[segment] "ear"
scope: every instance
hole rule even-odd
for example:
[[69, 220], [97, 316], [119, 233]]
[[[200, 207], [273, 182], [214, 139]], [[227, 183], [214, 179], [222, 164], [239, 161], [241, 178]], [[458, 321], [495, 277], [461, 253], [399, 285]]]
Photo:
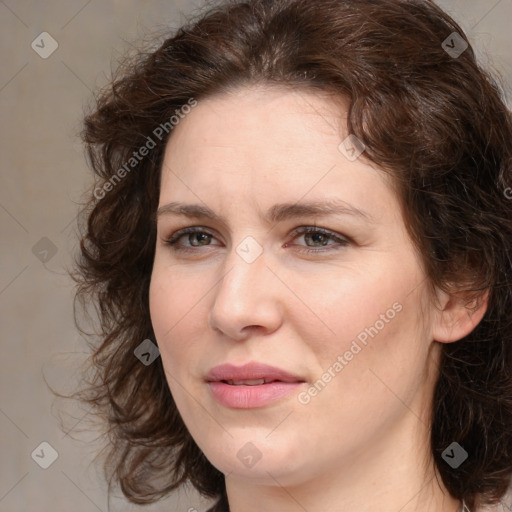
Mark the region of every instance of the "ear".
[[488, 290], [482, 296], [468, 300], [467, 296], [455, 295], [449, 295], [443, 291], [439, 293], [439, 302], [441, 307], [437, 310], [432, 332], [434, 340], [444, 343], [456, 342], [471, 333], [482, 319], [488, 307]]

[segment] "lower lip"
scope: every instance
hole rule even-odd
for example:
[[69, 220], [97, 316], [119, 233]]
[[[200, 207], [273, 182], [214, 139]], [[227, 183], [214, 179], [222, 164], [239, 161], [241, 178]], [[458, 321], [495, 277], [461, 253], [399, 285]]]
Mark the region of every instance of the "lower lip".
[[208, 384], [215, 399], [224, 406], [237, 409], [248, 409], [266, 406], [297, 391], [304, 384], [297, 382], [280, 382], [276, 381], [270, 383], [252, 386], [246, 385], [232, 385], [222, 382], [209, 382]]

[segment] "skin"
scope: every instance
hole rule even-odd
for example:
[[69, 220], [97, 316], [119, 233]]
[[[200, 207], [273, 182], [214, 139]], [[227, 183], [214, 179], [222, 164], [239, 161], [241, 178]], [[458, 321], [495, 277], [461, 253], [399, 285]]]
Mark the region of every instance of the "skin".
[[[337, 148], [348, 134], [343, 126], [348, 104], [318, 93], [252, 86], [203, 100], [174, 128], [165, 152], [159, 208], [173, 201], [206, 206], [225, 218], [225, 224], [213, 219], [163, 214], [158, 217], [158, 234], [150, 292], [151, 317], [170, 389], [181, 415], [195, 441], [213, 465], [225, 474], [231, 512], [293, 512], [304, 511], [455, 512], [460, 503], [449, 495], [435, 473], [430, 452], [429, 430], [431, 401], [442, 343], [459, 340], [474, 328], [485, 312], [485, 303], [470, 315], [461, 302], [439, 291], [432, 297], [420, 258], [407, 233], [399, 203], [388, 176], [363, 157], [351, 161]], [[214, 366], [228, 362], [239, 366], [252, 360], [276, 366], [305, 379], [300, 391], [308, 390], [350, 347], [353, 340], [397, 303], [402, 309], [338, 372], [331, 371], [331, 381], [306, 404], [300, 402], [296, 392], [268, 406], [255, 409], [233, 409], [222, 406], [213, 398], [203, 377]], [[370, 220], [353, 215], [309, 215], [269, 224], [262, 217], [275, 203], [337, 199], [367, 213]], [[332, 239], [292, 233], [299, 226], [319, 226], [349, 240], [343, 245]], [[263, 252], [250, 264], [235, 251], [250, 235]], [[177, 245], [192, 252], [177, 251], [165, 241], [179, 229], [199, 226], [208, 234], [183, 236]], [[246, 467], [236, 455], [250, 441], [262, 457], [253, 467]]]

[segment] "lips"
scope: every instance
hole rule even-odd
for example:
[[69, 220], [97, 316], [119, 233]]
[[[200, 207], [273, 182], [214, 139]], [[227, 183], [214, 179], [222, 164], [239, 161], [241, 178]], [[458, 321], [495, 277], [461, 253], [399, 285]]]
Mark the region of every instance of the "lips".
[[252, 362], [241, 366], [237, 366], [230, 364], [225, 364], [212, 368], [208, 373], [206, 377], [206, 382], [225, 382], [231, 385], [260, 385], [270, 383], [275, 381], [286, 382], [305, 382], [305, 380], [299, 377], [289, 373], [279, 368], [260, 363]]
[[233, 409], [247, 409], [264, 407], [283, 399], [303, 386], [305, 380], [282, 369], [260, 363], [253, 362], [239, 367], [230, 364], [226, 364], [214, 367], [210, 370], [205, 379], [211, 392], [211, 396], [219, 403], [225, 407]]

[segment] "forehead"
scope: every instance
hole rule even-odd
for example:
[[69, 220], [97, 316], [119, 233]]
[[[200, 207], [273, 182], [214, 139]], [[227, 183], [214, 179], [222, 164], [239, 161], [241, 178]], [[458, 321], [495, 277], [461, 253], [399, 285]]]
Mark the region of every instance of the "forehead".
[[389, 188], [385, 175], [362, 156], [354, 161], [349, 161], [339, 149], [340, 144], [347, 136], [346, 121], [348, 102], [338, 97], [306, 90], [296, 91], [280, 87], [250, 87], [199, 100], [198, 105], [187, 114], [174, 129], [167, 145], [162, 172], [161, 203], [183, 198], [207, 203], [217, 197], [233, 197], [242, 194], [261, 194], [261, 200], [267, 198], [275, 202], [294, 201], [306, 195], [308, 200], [318, 200], [339, 191], [355, 202], [385, 193], [389, 198], [389, 191], [383, 191], [382, 186]]
[[329, 144], [339, 144], [343, 135], [347, 135], [345, 126], [347, 105], [345, 100], [324, 94], [302, 91], [295, 91], [288, 88], [273, 86], [252, 86], [213, 96], [198, 101], [198, 105], [175, 126], [169, 140], [166, 157], [183, 159], [189, 152], [203, 152], [207, 149], [214, 153], [217, 148], [226, 154], [231, 150], [257, 150], [262, 156], [274, 152], [287, 150], [289, 158], [293, 158], [297, 153]]

